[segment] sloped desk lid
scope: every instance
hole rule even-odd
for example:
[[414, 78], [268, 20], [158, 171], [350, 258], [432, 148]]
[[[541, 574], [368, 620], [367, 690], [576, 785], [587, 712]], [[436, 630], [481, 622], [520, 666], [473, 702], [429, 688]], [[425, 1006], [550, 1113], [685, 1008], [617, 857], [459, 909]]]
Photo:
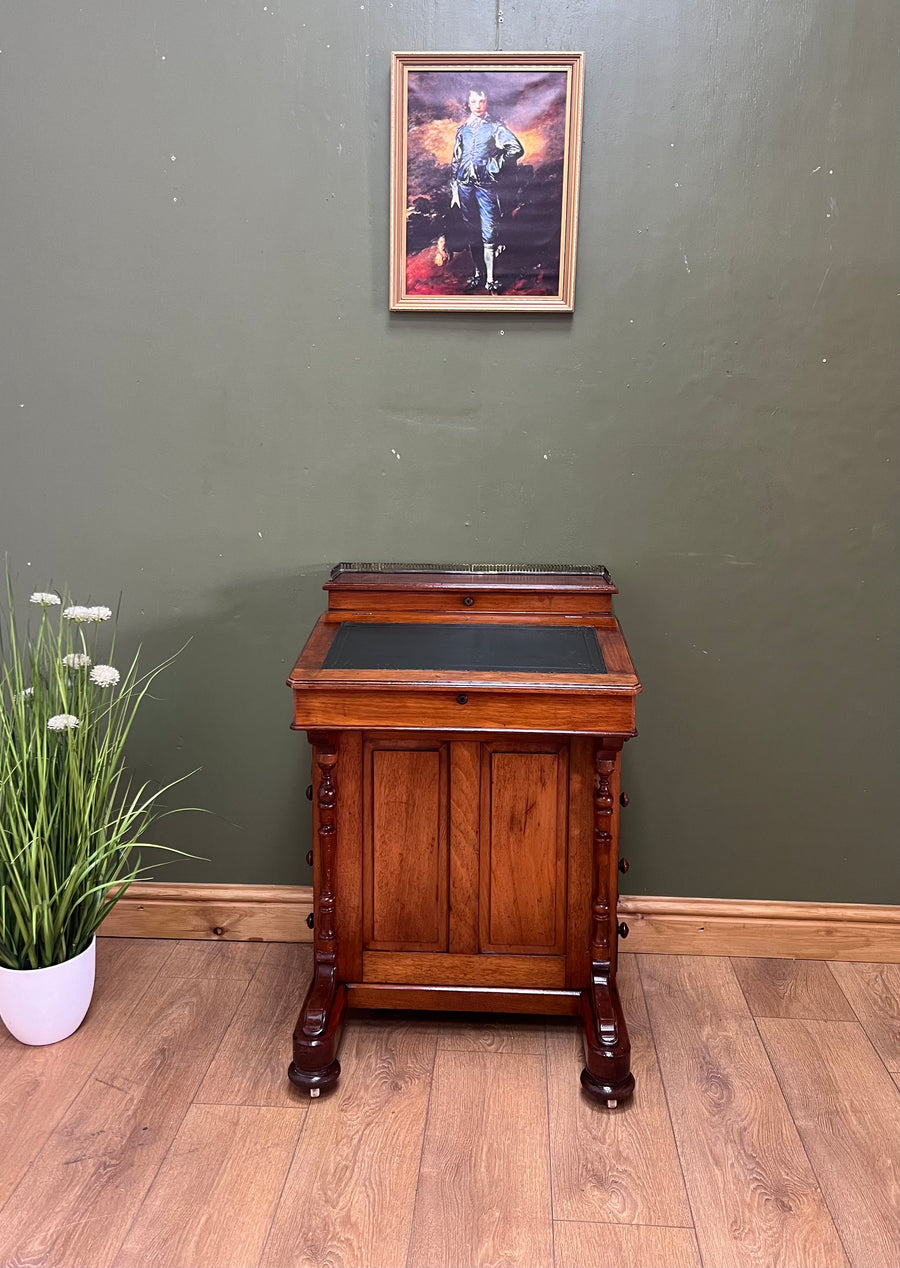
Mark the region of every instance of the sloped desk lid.
[[294, 730], [391, 728], [399, 730], [514, 731], [634, 735], [635, 696], [642, 690], [610, 602], [616, 589], [603, 565], [567, 566], [511, 565], [339, 564], [324, 587], [330, 597], [289, 677], [294, 694]]
[[343, 621], [321, 667], [326, 670], [375, 670], [514, 673], [563, 674], [605, 674], [607, 670], [594, 628], [587, 626], [546, 626], [503, 624], [405, 624]]

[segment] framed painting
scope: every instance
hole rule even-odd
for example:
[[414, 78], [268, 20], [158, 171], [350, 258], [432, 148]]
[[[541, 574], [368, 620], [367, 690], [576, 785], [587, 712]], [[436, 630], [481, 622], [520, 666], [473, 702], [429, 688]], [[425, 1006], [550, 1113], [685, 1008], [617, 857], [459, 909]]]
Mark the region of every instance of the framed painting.
[[583, 53], [444, 53], [394, 53], [392, 57], [390, 303], [392, 311], [511, 311], [573, 312], [583, 97]]

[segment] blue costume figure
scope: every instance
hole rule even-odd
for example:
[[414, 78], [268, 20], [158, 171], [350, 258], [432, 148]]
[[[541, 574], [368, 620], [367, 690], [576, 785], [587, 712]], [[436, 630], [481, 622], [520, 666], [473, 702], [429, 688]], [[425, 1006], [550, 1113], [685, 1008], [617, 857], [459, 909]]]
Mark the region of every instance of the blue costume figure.
[[491, 119], [487, 113], [487, 100], [485, 92], [472, 89], [467, 98], [469, 118], [457, 129], [451, 165], [451, 207], [459, 206], [467, 232], [475, 271], [466, 283], [466, 290], [473, 291], [483, 287], [488, 293], [499, 294], [503, 286], [493, 278], [496, 253], [503, 248], [498, 241], [498, 229], [502, 213], [496, 184], [505, 163], [515, 161], [523, 155], [525, 149], [504, 123]]

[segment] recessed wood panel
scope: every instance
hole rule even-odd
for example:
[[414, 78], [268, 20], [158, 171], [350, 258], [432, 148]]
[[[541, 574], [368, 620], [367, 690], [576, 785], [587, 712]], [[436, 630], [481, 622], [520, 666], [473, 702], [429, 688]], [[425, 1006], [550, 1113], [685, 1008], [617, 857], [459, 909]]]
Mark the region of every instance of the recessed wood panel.
[[565, 986], [565, 959], [561, 956], [519, 955], [484, 955], [372, 952], [363, 954], [363, 982], [368, 983], [475, 985], [494, 987], [517, 987], [558, 988]]
[[365, 796], [364, 841], [365, 944], [366, 949], [445, 951], [448, 944], [448, 832], [447, 745], [365, 745]]
[[565, 950], [567, 745], [483, 745], [482, 797], [480, 939], [481, 951], [534, 953], [561, 952]]

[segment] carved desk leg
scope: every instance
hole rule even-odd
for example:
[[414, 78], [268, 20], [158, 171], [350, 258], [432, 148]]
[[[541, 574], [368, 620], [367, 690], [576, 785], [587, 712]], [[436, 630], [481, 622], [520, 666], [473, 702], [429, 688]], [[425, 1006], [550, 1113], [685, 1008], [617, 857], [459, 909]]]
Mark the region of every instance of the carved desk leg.
[[337, 761], [337, 751], [334, 743], [315, 745], [314, 759], [320, 773], [317, 801], [319, 857], [319, 881], [314, 919], [314, 974], [293, 1034], [293, 1059], [288, 1072], [290, 1080], [314, 1096], [336, 1084], [340, 1074], [340, 1065], [337, 1059], [346, 997], [345, 987], [336, 980], [337, 938], [335, 928], [334, 876], [336, 841], [336, 793], [334, 771]]
[[630, 1072], [630, 1045], [615, 979], [617, 926], [615, 905], [616, 895], [615, 869], [617, 865], [612, 836], [613, 795], [612, 784], [618, 748], [600, 742], [596, 751], [594, 785], [594, 893], [592, 902], [591, 985], [582, 997], [586, 1065], [581, 1074], [581, 1083], [587, 1093], [612, 1107], [632, 1096], [635, 1080]]

